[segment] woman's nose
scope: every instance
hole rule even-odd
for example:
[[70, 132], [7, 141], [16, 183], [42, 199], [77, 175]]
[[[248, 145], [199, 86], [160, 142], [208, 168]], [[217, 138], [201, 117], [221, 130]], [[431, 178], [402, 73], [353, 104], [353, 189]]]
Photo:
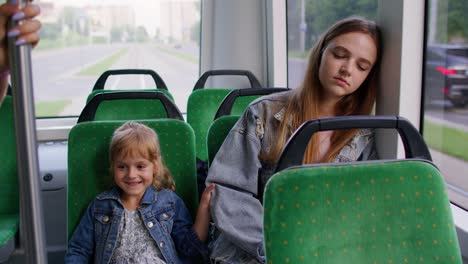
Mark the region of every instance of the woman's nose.
[[343, 76], [347, 76], [351, 74], [350, 63], [343, 63], [340, 68], [339, 70], [340, 74], [345, 75]]

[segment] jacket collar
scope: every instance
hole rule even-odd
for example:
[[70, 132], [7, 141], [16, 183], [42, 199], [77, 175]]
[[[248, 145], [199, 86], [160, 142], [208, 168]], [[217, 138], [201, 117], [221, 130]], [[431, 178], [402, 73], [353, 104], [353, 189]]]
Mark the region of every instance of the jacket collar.
[[[121, 190], [119, 187], [115, 186], [113, 188], [100, 194], [96, 197], [96, 199], [101, 200], [105, 200], [109, 199], [119, 201], [120, 203], [120, 194]], [[141, 205], [146, 205], [151, 204], [156, 201], [158, 197], [157, 196], [158, 192], [155, 190], [153, 186], [149, 186], [151, 187], [148, 187], [143, 196], [141, 201], [140, 202]]]

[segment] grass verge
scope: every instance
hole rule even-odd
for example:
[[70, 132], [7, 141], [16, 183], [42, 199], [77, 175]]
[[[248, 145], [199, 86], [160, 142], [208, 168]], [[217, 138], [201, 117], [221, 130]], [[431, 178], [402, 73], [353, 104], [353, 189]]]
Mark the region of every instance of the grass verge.
[[157, 45], [157, 48], [162, 51], [164, 52], [180, 59], [194, 63], [198, 63], [199, 61], [197, 57], [186, 54], [169, 49], [164, 47], [160, 45]]
[[425, 140], [429, 147], [446, 154], [459, 158], [463, 160], [468, 161], [468, 132], [464, 131], [461, 129], [445, 126], [447, 125], [436, 124], [426, 120], [424, 122], [424, 136]]
[[84, 69], [79, 72], [78, 75], [85, 76], [98, 76], [102, 74], [105, 71], [112, 67], [112, 65], [116, 63], [128, 50], [129, 49], [125, 48], [110, 56], [100, 61], [99, 62]]
[[36, 116], [39, 117], [53, 117], [57, 116], [64, 110], [66, 106], [72, 103], [72, 101], [70, 100], [59, 100], [55, 101], [36, 102], [35, 107]]

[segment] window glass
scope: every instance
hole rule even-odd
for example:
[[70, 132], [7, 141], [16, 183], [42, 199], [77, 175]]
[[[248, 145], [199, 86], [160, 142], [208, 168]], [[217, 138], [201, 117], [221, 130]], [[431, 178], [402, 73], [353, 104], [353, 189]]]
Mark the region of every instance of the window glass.
[[324, 31], [335, 22], [340, 19], [353, 15], [358, 15], [366, 18], [375, 20], [377, 15], [377, 0], [337, 0], [333, 1], [325, 0], [287, 0], [288, 53], [288, 87], [295, 88], [301, 83], [306, 68], [308, 52], [320, 35]]
[[[33, 53], [33, 73], [36, 113], [37, 117], [66, 116], [75, 116], [79, 115], [98, 77], [105, 71], [111, 69], [151, 69], [157, 72], [164, 81], [181, 111], [185, 112], [187, 99], [199, 75], [200, 0], [98, 0], [37, 0], [33, 2], [41, 6], [42, 12], [40, 19], [43, 25], [41, 32], [41, 41]], [[117, 75], [108, 79], [104, 89], [149, 89], [157, 87], [148, 75]]]
[[435, 163], [440, 169], [448, 184], [449, 197], [453, 203], [468, 209], [468, 147], [468, 27], [466, 27], [466, 12], [468, 12], [468, 1], [462, 0], [430, 0], [429, 4], [427, 24], [427, 41], [425, 51], [424, 94], [424, 114], [423, 133], [426, 141], [431, 150], [431, 154]]

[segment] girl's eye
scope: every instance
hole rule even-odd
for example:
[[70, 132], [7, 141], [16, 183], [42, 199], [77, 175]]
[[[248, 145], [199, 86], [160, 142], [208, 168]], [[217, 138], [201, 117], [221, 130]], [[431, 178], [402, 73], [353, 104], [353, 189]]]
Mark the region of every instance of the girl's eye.
[[147, 165], [143, 164], [142, 165], [138, 165], [137, 168], [139, 169], [143, 169], [147, 167]]
[[126, 168], [125, 167], [124, 165], [117, 165], [116, 168], [121, 170], [122, 169]]

